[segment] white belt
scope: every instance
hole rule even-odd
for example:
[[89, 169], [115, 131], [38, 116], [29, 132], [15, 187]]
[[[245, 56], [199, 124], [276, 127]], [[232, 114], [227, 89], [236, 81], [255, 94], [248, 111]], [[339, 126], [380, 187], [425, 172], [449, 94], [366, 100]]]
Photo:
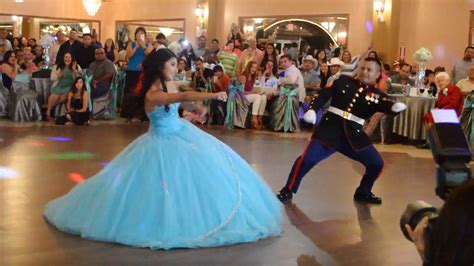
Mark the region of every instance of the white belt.
[[331, 106], [328, 109], [328, 111], [341, 117], [347, 120], [349, 120], [357, 123], [363, 126], [365, 122], [365, 119], [363, 119], [352, 114], [350, 112], [344, 111], [338, 108]]

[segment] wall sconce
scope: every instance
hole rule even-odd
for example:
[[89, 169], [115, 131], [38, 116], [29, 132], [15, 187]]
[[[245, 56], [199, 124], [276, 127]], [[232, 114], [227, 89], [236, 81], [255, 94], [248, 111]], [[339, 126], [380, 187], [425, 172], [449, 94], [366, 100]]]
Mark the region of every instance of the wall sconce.
[[205, 12], [203, 7], [200, 5], [198, 5], [195, 9], [194, 11], [196, 16], [199, 17], [203, 17]]
[[385, 0], [374, 0], [374, 10], [377, 14], [377, 16], [380, 23], [384, 22], [383, 14], [385, 5]]

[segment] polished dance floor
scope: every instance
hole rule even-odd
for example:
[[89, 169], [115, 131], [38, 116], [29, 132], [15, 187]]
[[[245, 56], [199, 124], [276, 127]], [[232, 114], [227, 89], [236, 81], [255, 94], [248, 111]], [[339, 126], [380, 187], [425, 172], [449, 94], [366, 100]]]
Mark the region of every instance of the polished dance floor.
[[[58, 126], [39, 124], [18, 124], [0, 121], [0, 265], [246, 265], [421, 265], [421, 261], [412, 244], [403, 238], [398, 225], [400, 215], [408, 203], [420, 198], [438, 206], [442, 203], [434, 194], [434, 165], [429, 150], [418, 150], [410, 146], [392, 145], [378, 145], [387, 164], [373, 191], [384, 199], [382, 206], [367, 206], [355, 204], [352, 199], [353, 192], [359, 181], [364, 167], [337, 154], [315, 167], [306, 178], [292, 203], [285, 206], [285, 223], [283, 236], [254, 243], [215, 248], [187, 250], [155, 251], [86, 240], [57, 231], [46, 223], [42, 215], [44, 206], [48, 201], [65, 193], [78, 182], [96, 173], [132, 140], [147, 130], [147, 125], [127, 125], [119, 123], [97, 123], [88, 127]], [[310, 134], [281, 134], [214, 128], [203, 128], [231, 146], [277, 191], [284, 183], [294, 160], [304, 147]]]

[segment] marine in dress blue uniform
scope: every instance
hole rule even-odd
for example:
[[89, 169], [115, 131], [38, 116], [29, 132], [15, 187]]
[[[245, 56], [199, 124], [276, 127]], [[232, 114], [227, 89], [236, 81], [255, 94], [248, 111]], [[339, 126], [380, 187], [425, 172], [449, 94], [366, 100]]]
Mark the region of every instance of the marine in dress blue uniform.
[[330, 100], [330, 107], [316, 128], [309, 143], [302, 154], [296, 160], [288, 177], [286, 184], [276, 196], [283, 202], [289, 200], [297, 192], [303, 178], [314, 166], [334, 153], [338, 152], [364, 165], [366, 169], [359, 186], [354, 195], [355, 201], [377, 204], [381, 204], [382, 200], [372, 193], [372, 188], [376, 180], [381, 173], [384, 165], [384, 161], [363, 130], [365, 119], [370, 118], [374, 113], [379, 112], [395, 115], [407, 107], [402, 103], [396, 103], [388, 99], [387, 95], [375, 87], [375, 83], [380, 77], [381, 66], [379, 60], [366, 58], [361, 64], [357, 79], [343, 75], [329, 87], [321, 90], [319, 97], [314, 99], [308, 112], [317, 112]]

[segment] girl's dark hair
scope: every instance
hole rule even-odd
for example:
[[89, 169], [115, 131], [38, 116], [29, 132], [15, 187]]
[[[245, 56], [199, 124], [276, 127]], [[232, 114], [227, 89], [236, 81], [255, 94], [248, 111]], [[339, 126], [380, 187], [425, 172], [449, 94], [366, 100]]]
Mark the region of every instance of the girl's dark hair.
[[11, 65], [10, 64], [8, 61], [12, 54], [15, 54], [15, 52], [11, 50], [10, 50], [6, 52], [5, 52], [2, 62], [0, 64], [7, 64]]
[[432, 230], [427, 252], [428, 265], [474, 265], [474, 179], [470, 179], [451, 193], [450, 194], [440, 212], [437, 220], [434, 225]]
[[146, 29], [143, 27], [137, 27], [134, 34], [135, 39], [136, 41], [136, 36], [138, 32], [142, 31], [145, 35], [146, 38]]
[[[143, 75], [141, 95], [140, 96], [143, 102], [148, 91], [156, 80], [159, 79], [161, 84], [162, 89], [165, 93], [169, 92], [167, 90], [166, 82], [164, 74], [164, 69], [166, 62], [173, 58], [177, 58], [171, 50], [163, 48], [156, 51], [152, 51], [149, 55], [146, 56], [142, 64], [143, 68]], [[170, 106], [166, 105], [164, 110], [168, 111]]]
[[214, 73], [218, 71], [223, 72], [224, 72], [222, 66], [218, 65], [216, 65], [215, 67], [214, 65], [213, 71]]
[[75, 59], [72, 54], [73, 53], [67, 52], [66, 52], [60, 60], [59, 60], [57, 65], [58, 69], [62, 70], [66, 68], [65, 61], [64, 63], [64, 58], [66, 54], [70, 54], [71, 56], [71, 65], [70, 63], [69, 68], [73, 69], [72, 68], [72, 66], [75, 61]]
[[[265, 45], [265, 49], [264, 56], [261, 63], [260, 67], [262, 68], [266, 68], [266, 65], [268, 61], [272, 61], [274, 62], [272, 72], [277, 72], [278, 70], [277, 63], [276, 65], [277, 59], [277, 53], [275, 48], [272, 43], [268, 43]], [[271, 46], [273, 47], [273, 51], [271, 55], [268, 55], [266, 48], [267, 46]]]
[[115, 44], [113, 39], [111, 38], [109, 38], [109, 39], [108, 38], [104, 44], [104, 49], [107, 53], [107, 47], [108, 49], [107, 45], [107, 41], [109, 40], [110, 39], [112, 43], [110, 47], [111, 52], [112, 51], [115, 51]]
[[380, 58], [377, 52], [373, 50], [369, 52], [368, 55], [369, 57], [370, 54], [374, 54], [374, 58], [381, 60], [380, 59]]
[[84, 85], [85, 87], [85, 82], [83, 78], [81, 77], [77, 77], [74, 81], [72, 85], [71, 84], [71, 88], [70, 91], [74, 94], [78, 92], [78, 90], [76, 86], [77, 82], [80, 80], [84, 81], [83, 82], [83, 91], [85, 90]]

